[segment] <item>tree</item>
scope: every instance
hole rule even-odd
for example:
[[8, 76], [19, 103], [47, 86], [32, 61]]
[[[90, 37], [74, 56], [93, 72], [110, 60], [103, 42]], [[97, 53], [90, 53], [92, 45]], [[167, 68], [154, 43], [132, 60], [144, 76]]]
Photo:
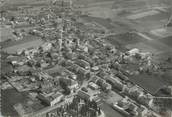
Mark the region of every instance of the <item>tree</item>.
[[41, 64], [38, 62], [36, 62], [35, 66], [37, 67], [41, 67]]
[[96, 117], [97, 115], [95, 110], [92, 110], [91, 113], [91, 117]]
[[98, 108], [98, 114], [100, 115], [101, 114], [101, 110], [99, 106]]
[[49, 52], [45, 55], [48, 57], [52, 59], [52, 56], [50, 52]]
[[81, 110], [80, 108], [80, 113], [82, 116], [86, 116], [86, 109], [85, 105], [82, 105]]
[[167, 62], [171, 63], [172, 62], [172, 58], [170, 57], [168, 57], [167, 60]]
[[13, 15], [10, 20], [11, 21], [15, 21], [15, 17]]
[[64, 79], [59, 79], [60, 86], [64, 89], [64, 92], [63, 92], [65, 95], [69, 95], [71, 91], [70, 90], [67, 84]]
[[98, 109], [97, 103], [93, 100], [91, 103], [91, 107], [95, 110], [99, 110]]

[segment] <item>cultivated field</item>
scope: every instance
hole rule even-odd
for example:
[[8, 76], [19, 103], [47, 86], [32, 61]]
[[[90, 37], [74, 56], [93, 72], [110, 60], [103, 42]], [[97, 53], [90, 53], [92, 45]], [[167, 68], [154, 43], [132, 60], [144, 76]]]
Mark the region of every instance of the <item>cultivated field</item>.
[[13, 31], [10, 27], [0, 26], [0, 42], [1, 42], [5, 41], [9, 39], [14, 39], [12, 32]]
[[43, 44], [43, 41], [39, 39], [38, 39], [31, 37], [33, 38], [20, 40], [19, 41], [11, 42], [11, 43], [6, 45], [2, 50], [5, 52], [10, 53], [16, 53], [16, 52], [27, 48], [38, 47]]

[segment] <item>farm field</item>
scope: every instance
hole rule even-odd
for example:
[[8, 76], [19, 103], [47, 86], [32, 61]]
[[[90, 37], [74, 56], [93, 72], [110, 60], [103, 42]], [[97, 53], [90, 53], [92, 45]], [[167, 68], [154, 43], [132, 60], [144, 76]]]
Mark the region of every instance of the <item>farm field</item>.
[[7, 41], [5, 40], [12, 39], [13, 41], [14, 35], [12, 33], [13, 30], [9, 27], [0, 26], [0, 33], [1, 31], [0, 36], [0, 42]]
[[15, 53], [20, 50], [27, 48], [37, 47], [42, 44], [43, 44], [43, 41], [35, 37], [28, 37], [26, 38], [21, 40], [8, 42], [2, 43], [1, 44], [2, 50], [8, 53]]

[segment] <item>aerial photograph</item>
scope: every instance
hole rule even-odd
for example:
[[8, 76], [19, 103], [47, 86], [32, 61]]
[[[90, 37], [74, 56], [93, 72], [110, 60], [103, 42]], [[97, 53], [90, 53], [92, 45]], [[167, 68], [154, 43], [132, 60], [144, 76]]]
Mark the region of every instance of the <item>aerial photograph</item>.
[[172, 117], [172, 0], [0, 0], [0, 69], [0, 74], [1, 78], [0, 83], [0, 117]]

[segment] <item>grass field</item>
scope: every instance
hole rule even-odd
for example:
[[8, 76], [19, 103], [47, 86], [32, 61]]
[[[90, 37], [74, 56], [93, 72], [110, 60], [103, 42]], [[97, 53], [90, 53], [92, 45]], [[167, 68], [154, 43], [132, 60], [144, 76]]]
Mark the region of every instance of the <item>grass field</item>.
[[14, 39], [12, 32], [12, 29], [10, 27], [0, 26], [0, 42], [6, 41], [6, 40], [10, 39]]
[[149, 93], [154, 94], [156, 93], [158, 89], [162, 88], [162, 87], [167, 85], [167, 86], [172, 84], [166, 80], [164, 80], [164, 78], [158, 75], [150, 75], [146, 74], [142, 74], [140, 75], [129, 77], [129, 79], [133, 82], [137, 84], [149, 92]]
[[143, 12], [135, 14], [133, 14], [126, 17], [129, 19], [135, 20], [138, 19], [149, 16], [152, 16], [156, 14], [158, 14], [160, 13], [156, 10], [151, 10], [149, 11]]
[[90, 5], [104, 2], [115, 1], [113, 0], [73, 0], [73, 3], [76, 5]]
[[166, 37], [162, 39], [160, 39], [161, 42], [171, 47], [172, 47], [172, 36], [167, 36], [169, 37]]
[[172, 36], [172, 32], [171, 34], [172, 30], [172, 28], [168, 28], [164, 27], [165, 28], [154, 29], [150, 31], [150, 34], [154, 35], [161, 38], [165, 38], [165, 39], [171, 36]]
[[102, 18], [106, 19], [104, 18], [113, 18], [114, 16], [114, 14], [112, 10], [106, 7], [102, 6], [103, 7], [97, 6], [99, 7], [93, 7], [85, 9], [82, 9], [82, 11], [88, 13], [90, 17], [91, 16], [94, 17]]
[[30, 6], [28, 5], [33, 6], [45, 6], [50, 3], [50, 0], [5, 0], [5, 1], [1, 7], [0, 6], [0, 10], [16, 10], [18, 7], [23, 6]]
[[114, 36], [109, 36], [109, 38], [108, 36], [109, 40], [113, 41], [113, 40], [117, 41], [121, 44], [123, 45], [134, 44], [139, 42], [144, 41], [144, 39], [138, 35], [134, 33], [121, 33], [123, 34], [119, 34]]
[[5, 6], [6, 4], [11, 5], [23, 5], [36, 3], [40, 3], [44, 2], [44, 3], [49, 1], [51, 0], [5, 0]]
[[1, 42], [0, 45], [1, 46], [3, 51], [9, 53], [14, 53], [18, 51], [19, 50], [28, 48], [37, 47], [39, 47], [42, 43], [43, 45], [43, 41], [38, 37], [29, 35], [20, 40], [14, 41], [5, 42]]
[[20, 103], [26, 101], [27, 97], [20, 93], [19, 93], [14, 89], [9, 89], [5, 90], [2, 90], [1, 93], [2, 97], [1, 95], [2, 99], [1, 98], [2, 102], [2, 106], [1, 111], [2, 111], [2, 115], [7, 116], [12, 116], [14, 117], [17, 116], [15, 117], [19, 116], [15, 110], [14, 110], [13, 106], [18, 103]]
[[38, 37], [31, 36], [27, 36], [25, 37], [21, 40], [15, 41], [11, 40], [13, 41], [1, 42], [0, 41], [0, 46], [3, 48], [7, 48], [13, 46], [22, 44], [27, 42], [32, 41], [39, 39]]
[[122, 23], [118, 21], [113, 21], [115, 20], [112, 21], [111, 19], [107, 18], [108, 19], [104, 18], [102, 18], [87, 16], [82, 16], [82, 20], [83, 19], [87, 22], [95, 22], [101, 25], [112, 32], [118, 34], [127, 32], [131, 30], [132, 30], [132, 28], [128, 26], [127, 25]]
[[1, 61], [1, 68], [4, 68], [0, 70], [2, 71], [0, 71], [2, 74], [8, 73], [13, 71], [13, 70], [12, 66], [5, 61]]

